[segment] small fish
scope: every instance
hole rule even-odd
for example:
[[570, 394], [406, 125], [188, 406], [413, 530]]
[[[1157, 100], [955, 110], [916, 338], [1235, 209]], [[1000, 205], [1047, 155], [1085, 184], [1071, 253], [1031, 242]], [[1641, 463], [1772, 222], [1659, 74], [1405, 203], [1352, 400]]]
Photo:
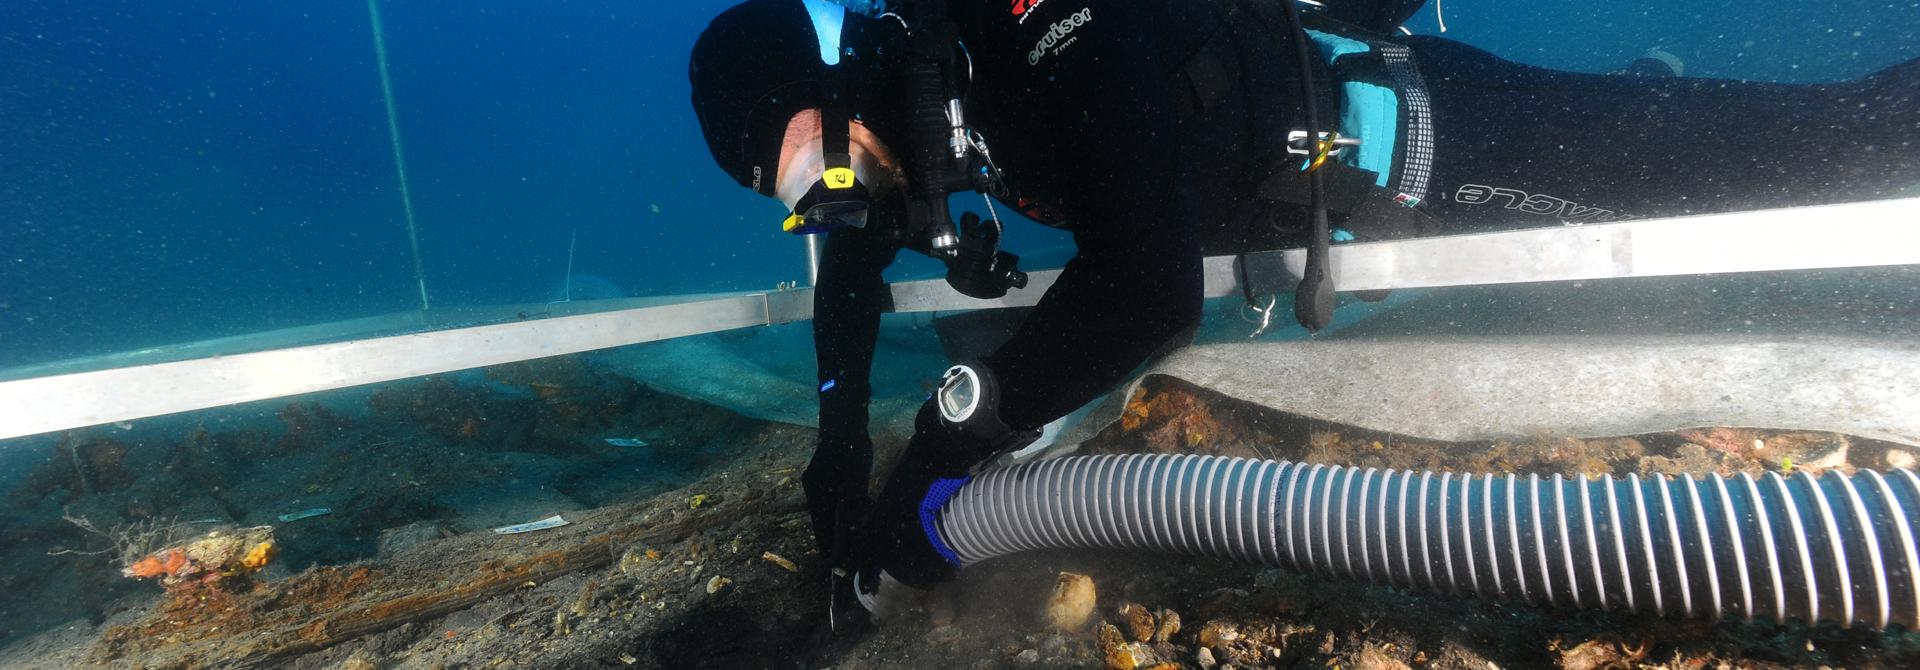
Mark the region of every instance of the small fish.
[[649, 446], [646, 441], [636, 438], [605, 438], [604, 442], [612, 446], [621, 447], [644, 447]]

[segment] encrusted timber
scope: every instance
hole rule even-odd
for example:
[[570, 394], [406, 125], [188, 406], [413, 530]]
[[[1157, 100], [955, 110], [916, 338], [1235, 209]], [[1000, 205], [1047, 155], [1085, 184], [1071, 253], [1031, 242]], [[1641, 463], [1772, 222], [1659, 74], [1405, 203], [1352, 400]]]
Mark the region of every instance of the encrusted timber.
[[745, 515], [747, 505], [690, 515], [664, 524], [632, 523], [606, 532], [589, 535], [566, 546], [520, 560], [489, 561], [481, 566], [478, 575], [447, 587], [437, 584], [420, 589], [392, 583], [370, 584], [361, 591], [381, 595], [404, 593], [362, 604], [350, 604], [296, 622], [276, 621], [259, 626], [199, 631], [191, 645], [198, 648], [176, 657], [184, 667], [262, 668], [282, 665], [287, 659], [409, 624], [448, 615], [528, 584], [551, 580], [568, 574], [603, 567], [619, 556], [619, 548], [635, 543], [662, 545], [680, 542], [702, 528], [730, 524]]

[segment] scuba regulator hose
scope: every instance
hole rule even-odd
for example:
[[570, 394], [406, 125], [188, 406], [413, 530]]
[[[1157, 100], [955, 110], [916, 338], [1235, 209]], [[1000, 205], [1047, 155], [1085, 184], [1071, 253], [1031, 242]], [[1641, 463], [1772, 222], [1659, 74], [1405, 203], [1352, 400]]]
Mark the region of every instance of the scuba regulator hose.
[[1301, 169], [1308, 176], [1310, 193], [1308, 254], [1300, 283], [1295, 289], [1295, 319], [1310, 333], [1316, 333], [1331, 324], [1336, 298], [1330, 267], [1330, 228], [1323, 173], [1319, 171], [1332, 147], [1329, 140], [1323, 141], [1312, 65], [1316, 48], [1308, 36], [1294, 0], [1282, 0], [1281, 4], [1296, 53], [1306, 140], [1310, 156]]
[[1542, 604], [1724, 618], [1819, 621], [1880, 629], [1896, 623], [1913, 630], [1920, 621], [1920, 563], [1913, 529], [1920, 524], [1920, 479], [1908, 470], [1810, 473], [1694, 477], [1550, 478], [1385, 470], [1196, 455], [1137, 454], [1066, 457], [984, 472], [950, 495], [927, 528], [966, 565], [1025, 550], [1053, 548], [1133, 549], [1216, 557], [1429, 591]]

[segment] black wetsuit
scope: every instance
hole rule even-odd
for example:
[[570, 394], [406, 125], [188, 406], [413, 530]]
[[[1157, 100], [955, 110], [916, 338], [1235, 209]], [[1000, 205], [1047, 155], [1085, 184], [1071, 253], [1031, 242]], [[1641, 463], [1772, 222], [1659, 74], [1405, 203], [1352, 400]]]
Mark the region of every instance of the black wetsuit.
[[[1300, 126], [1297, 66], [1283, 28], [1256, 0], [1022, 0], [1011, 13], [1005, 1], [954, 2], [954, 15], [973, 59], [968, 120], [990, 140], [998, 165], [1020, 195], [1051, 205], [1073, 232], [1078, 254], [1009, 341], [982, 361], [1001, 381], [1000, 416], [1015, 430], [1035, 429], [1103, 394], [1200, 317], [1203, 254], [1299, 242], [1299, 207], [1254, 197], [1253, 190], [1285, 156], [1273, 133]], [[1920, 130], [1914, 64], [1855, 83], [1813, 87], [1636, 76], [1569, 75], [1505, 62], [1445, 39], [1406, 39], [1432, 100], [1435, 156], [1430, 188], [1420, 207], [1445, 226], [1449, 221], [1478, 221], [1506, 227], [1858, 199], [1915, 181]], [[868, 384], [879, 313], [887, 306], [881, 271], [894, 258], [901, 241], [874, 231], [886, 226], [831, 234], [820, 271], [814, 320], [821, 383], [821, 449], [808, 475], [811, 496], [830, 492], [832, 482], [865, 482], [872, 446], [866, 441]], [[884, 508], [912, 507], [929, 477], [950, 475], [988, 456], [987, 445], [970, 443], [922, 416], [904, 468], [880, 501]], [[896, 509], [894, 535], [912, 535], [911, 513]]]
[[[997, 164], [1022, 195], [1047, 203], [1072, 229], [1078, 253], [1014, 337], [985, 361], [1003, 383], [1002, 419], [1015, 428], [1034, 428], [1102, 394], [1164, 341], [1199, 317], [1202, 197], [1182, 175], [1206, 164], [1183, 150], [1182, 136], [1201, 126], [1184, 125], [1168, 74], [1220, 26], [1211, 4], [1131, 0], [1043, 0], [1016, 17], [1004, 2], [952, 3], [975, 66], [968, 102], [969, 121], [992, 143]], [[823, 432], [864, 433], [872, 341], [887, 294], [879, 275], [898, 249], [899, 241], [864, 229], [830, 235], [820, 270], [814, 323], [822, 384], [834, 383], [822, 396]]]
[[1615, 220], [1843, 202], [1885, 197], [1920, 183], [1920, 61], [1909, 61], [1856, 81], [1818, 85], [1790, 85], [1697, 78], [1593, 75], [1553, 71], [1501, 60], [1472, 47], [1436, 37], [1407, 38], [1430, 90], [1436, 130], [1435, 198], [1426, 209], [1443, 222], [1507, 227], [1596, 220], [1595, 210], [1613, 211]]
[[[1170, 1], [1108, 0], [1042, 0], [1017, 17], [1004, 2], [954, 2], [955, 17], [973, 59], [973, 77], [967, 100], [969, 121], [991, 142], [997, 164], [1021, 194], [1046, 202], [1070, 223], [1078, 253], [1008, 342], [982, 361], [1001, 382], [1001, 418], [1014, 429], [1034, 429], [1106, 392], [1162, 344], [1199, 318], [1202, 286], [1198, 199], [1185, 178], [1179, 114], [1169, 84], [1170, 62], [1179, 62], [1217, 22], [1191, 20], [1210, 14], [1204, 5], [1189, 11]], [[879, 316], [889, 297], [880, 275], [899, 249], [900, 241], [885, 234], [886, 225], [872, 225], [829, 235], [816, 288], [814, 329], [821, 384], [821, 444], [806, 478], [810, 498], [864, 485], [872, 451], [867, 439], [868, 378]], [[923, 429], [910, 449], [922, 450]], [[1052, 48], [1037, 52], [1044, 39]]]

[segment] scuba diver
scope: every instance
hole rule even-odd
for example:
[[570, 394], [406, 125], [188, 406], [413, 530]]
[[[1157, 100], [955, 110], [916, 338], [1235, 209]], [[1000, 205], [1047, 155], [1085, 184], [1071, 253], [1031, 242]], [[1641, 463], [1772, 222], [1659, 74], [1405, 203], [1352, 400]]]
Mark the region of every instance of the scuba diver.
[[[814, 322], [820, 401], [819, 443], [802, 479], [817, 543], [836, 577], [836, 617], [852, 598], [867, 604], [884, 580], [924, 588], [956, 577], [958, 560], [932, 530], [934, 515], [977, 465], [1034, 441], [1042, 427], [1106, 393], [1199, 322], [1203, 255], [1305, 246], [1310, 258], [1293, 309], [1309, 330], [1326, 324], [1334, 301], [1325, 248], [1332, 241], [1389, 239], [1535, 225], [1564, 225], [1889, 197], [1920, 174], [1920, 60], [1855, 81], [1821, 86], [1676, 77], [1677, 68], [1636, 67], [1606, 75], [1554, 71], [1508, 62], [1464, 44], [1394, 32], [1425, 0], [1290, 3], [1272, 0], [906, 0], [864, 15], [827, 0], [748, 0], [715, 18], [693, 48], [690, 69], [694, 107], [714, 160], [741, 185], [786, 204], [788, 232], [827, 235], [816, 284]], [[1025, 286], [1016, 256], [998, 248], [1002, 207], [1071, 232], [1078, 252], [1007, 341], [982, 358], [954, 362], [918, 414], [909, 447], [876, 498], [868, 495], [874, 449], [868, 434], [869, 379], [879, 319], [891, 299], [880, 272], [905, 248], [942, 260], [954, 289], [987, 300]], [[951, 220], [948, 197], [982, 193], [984, 212]]]

